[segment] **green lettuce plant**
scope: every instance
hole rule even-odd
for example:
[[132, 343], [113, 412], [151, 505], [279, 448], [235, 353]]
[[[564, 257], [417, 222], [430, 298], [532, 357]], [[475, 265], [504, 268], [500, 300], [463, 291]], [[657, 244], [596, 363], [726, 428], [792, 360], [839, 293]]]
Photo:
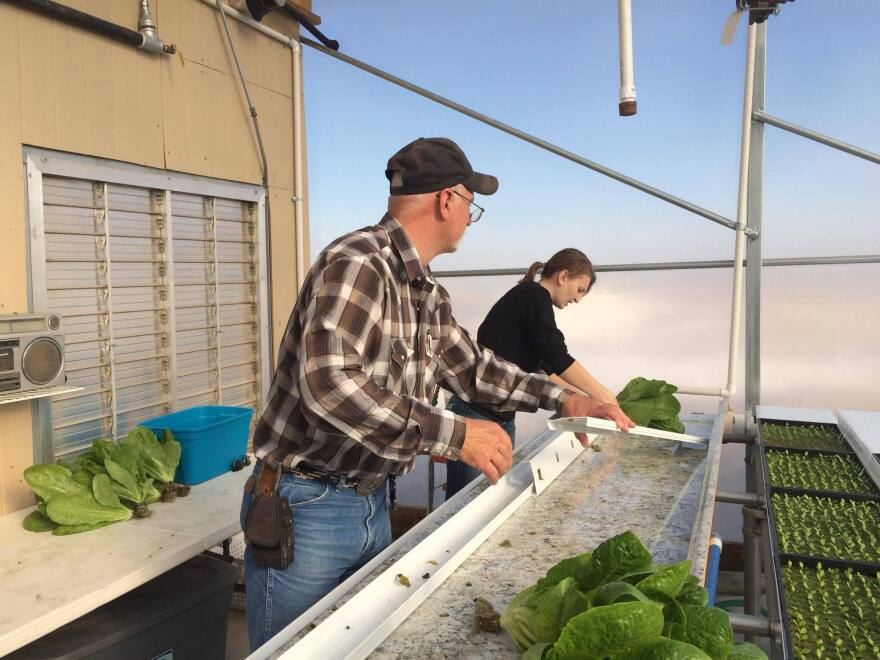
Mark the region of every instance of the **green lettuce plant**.
[[136, 428], [118, 444], [105, 440], [95, 439], [90, 450], [78, 456], [73, 463], [73, 469], [62, 463], [30, 466], [24, 472], [24, 478], [37, 495], [37, 508], [23, 519], [23, 527], [31, 532], [52, 531], [56, 536], [84, 532], [115, 522], [150, 515], [148, 505], [160, 499], [161, 493], [153, 484], [156, 479], [162, 480], [163, 486], [172, 479], [180, 456], [180, 446], [167, 431], [161, 443], [148, 429]]
[[685, 428], [678, 416], [681, 409], [680, 403], [674, 395], [678, 387], [661, 380], [649, 380], [642, 377], [636, 377], [630, 381], [617, 396], [618, 403], [625, 413], [638, 425], [681, 433], [685, 433]]
[[597, 660], [607, 658], [615, 660], [659, 660], [664, 658], [707, 659], [739, 658], [743, 660], [767, 657], [755, 646], [732, 645], [732, 631], [727, 614], [722, 610], [706, 607], [707, 593], [690, 573], [690, 561], [667, 565], [653, 565], [650, 554], [633, 532], [625, 532], [602, 543], [591, 552], [567, 558], [555, 565], [535, 584], [518, 593], [501, 615], [501, 625], [524, 651], [523, 660]]

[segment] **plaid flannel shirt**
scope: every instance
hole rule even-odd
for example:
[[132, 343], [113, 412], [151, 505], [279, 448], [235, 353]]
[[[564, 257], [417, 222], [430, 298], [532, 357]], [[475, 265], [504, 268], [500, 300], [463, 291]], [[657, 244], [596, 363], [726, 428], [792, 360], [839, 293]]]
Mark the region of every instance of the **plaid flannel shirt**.
[[292, 467], [301, 462], [354, 480], [406, 474], [419, 453], [458, 459], [465, 435], [464, 418], [430, 404], [439, 385], [468, 401], [478, 401], [506, 410], [557, 409], [569, 394], [540, 374], [529, 374], [480, 347], [453, 317], [448, 293], [422, 264], [403, 227], [388, 213], [379, 224], [343, 236], [323, 251], [309, 272], [287, 326], [266, 408], [255, 430], [254, 447], [258, 458]]

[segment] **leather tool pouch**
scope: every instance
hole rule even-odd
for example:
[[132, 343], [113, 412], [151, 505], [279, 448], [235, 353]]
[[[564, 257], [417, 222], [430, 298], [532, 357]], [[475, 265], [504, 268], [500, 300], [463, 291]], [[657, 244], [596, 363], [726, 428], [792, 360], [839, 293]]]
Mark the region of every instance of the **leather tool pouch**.
[[293, 559], [293, 535], [292, 512], [288, 503], [277, 496], [277, 488], [281, 473], [281, 464], [274, 472], [268, 465], [264, 465], [249, 508], [246, 514], [244, 531], [246, 540], [250, 546], [253, 559], [259, 565], [277, 569], [285, 569]]

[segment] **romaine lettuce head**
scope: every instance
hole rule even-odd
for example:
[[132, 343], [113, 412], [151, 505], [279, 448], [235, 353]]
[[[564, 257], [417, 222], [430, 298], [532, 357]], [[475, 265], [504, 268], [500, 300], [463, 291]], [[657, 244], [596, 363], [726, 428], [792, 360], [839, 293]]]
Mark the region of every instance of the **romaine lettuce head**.
[[684, 432], [684, 427], [678, 418], [681, 408], [680, 403], [673, 394], [677, 391], [677, 387], [661, 380], [650, 380], [640, 377], [631, 380], [617, 396], [618, 403], [626, 414], [638, 425], [677, 432]]
[[569, 577], [550, 587], [540, 588], [536, 585], [519, 593], [501, 615], [501, 625], [525, 651], [537, 643], [554, 643], [564, 625], [574, 616], [584, 611], [588, 607], [587, 597], [577, 589], [577, 583], [573, 578]]
[[126, 437], [119, 442], [121, 446], [135, 447], [143, 460], [146, 475], [161, 483], [172, 482], [181, 456], [181, 445], [173, 437], [170, 432], [163, 434], [164, 441], [160, 443], [151, 430], [142, 427], [136, 427], [130, 431]]

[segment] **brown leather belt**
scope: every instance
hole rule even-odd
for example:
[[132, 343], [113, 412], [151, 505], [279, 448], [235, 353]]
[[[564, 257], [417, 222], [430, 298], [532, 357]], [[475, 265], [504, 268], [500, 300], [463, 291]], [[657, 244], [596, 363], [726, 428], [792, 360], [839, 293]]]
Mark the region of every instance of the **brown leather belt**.
[[294, 467], [282, 466], [282, 473], [311, 481], [328, 484], [337, 487], [351, 488], [362, 496], [369, 496], [383, 485], [388, 477], [376, 477], [368, 479], [350, 479], [343, 476], [327, 472], [304, 463], [300, 463]]

